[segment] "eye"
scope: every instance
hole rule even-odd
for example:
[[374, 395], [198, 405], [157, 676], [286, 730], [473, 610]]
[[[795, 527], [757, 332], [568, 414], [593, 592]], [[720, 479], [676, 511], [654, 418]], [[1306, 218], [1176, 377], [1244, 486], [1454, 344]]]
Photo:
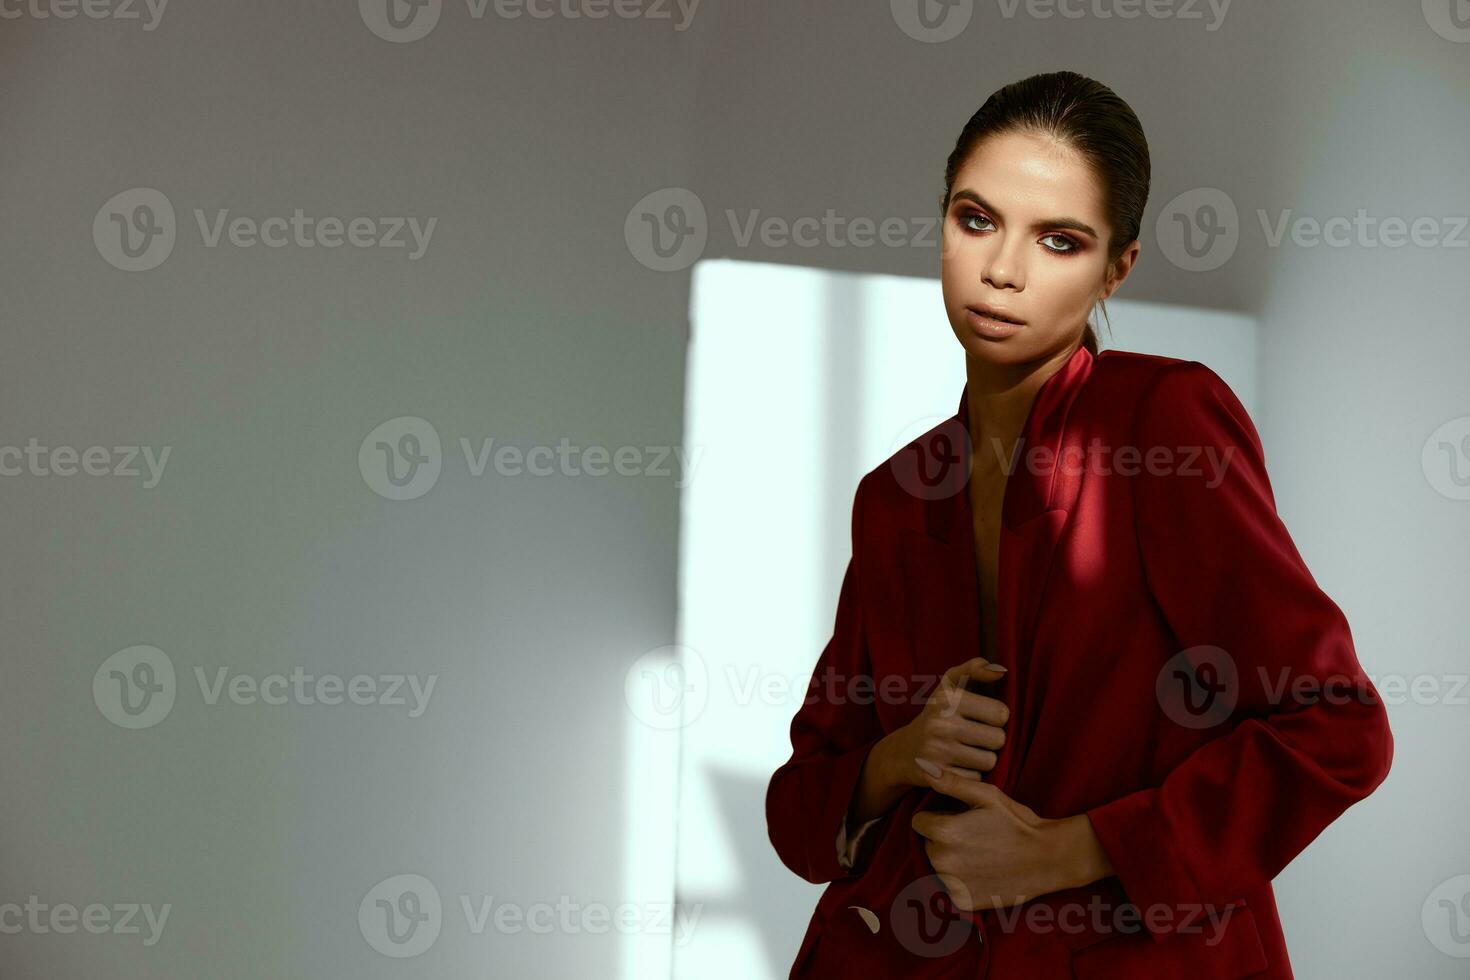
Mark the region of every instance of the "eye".
[[1043, 246], [1058, 254], [1068, 254], [1075, 251], [1080, 247], [1073, 239], [1059, 233], [1053, 233], [1042, 237], [1043, 244], [1049, 239], [1053, 239], [1063, 243], [1063, 247], [1054, 247], [1050, 245]]
[[971, 212], [960, 215], [958, 219], [959, 223], [964, 230], [973, 233], [979, 233], [989, 229], [973, 227], [972, 222], [978, 221], [990, 225], [990, 219], [980, 212]]

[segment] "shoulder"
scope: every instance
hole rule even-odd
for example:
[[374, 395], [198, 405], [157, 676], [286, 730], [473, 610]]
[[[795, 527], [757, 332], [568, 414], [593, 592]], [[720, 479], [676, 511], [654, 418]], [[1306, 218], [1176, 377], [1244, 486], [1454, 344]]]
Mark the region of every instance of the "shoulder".
[[1224, 424], [1231, 428], [1254, 430], [1249, 415], [1233, 389], [1216, 371], [1200, 361], [1108, 349], [1098, 356], [1095, 371], [1100, 397], [1116, 406], [1126, 406], [1134, 430], [1159, 427], [1194, 428]]
[[854, 503], [855, 518], [860, 511], [883, 525], [926, 527], [926, 513], [933, 504], [950, 501], [963, 492], [968, 479], [967, 431], [957, 414], [943, 419], [901, 445], [863, 475], [858, 485]]
[[967, 478], [965, 449], [966, 432], [956, 417], [943, 421], [905, 443], [865, 473], [859, 482], [857, 500], [871, 512], [897, 516], [908, 513], [917, 518], [925, 501], [948, 497], [962, 488]]
[[1186, 388], [1209, 384], [1209, 378], [1219, 380], [1217, 375], [1200, 361], [1136, 352], [1110, 349], [1102, 352], [1095, 360], [1094, 377], [1090, 382], [1107, 389], [1110, 395], [1132, 394], [1131, 402], [1137, 403], [1153, 395], [1159, 387]]
[[[1115, 361], [1117, 374], [1126, 376], [1128, 413], [1127, 436], [1119, 436], [1130, 451], [1161, 460], [1203, 460], [1210, 463], [1208, 485], [1211, 489], [1227, 479], [1235, 486], [1257, 485], [1268, 500], [1271, 494], [1262, 441], [1249, 413], [1227, 382], [1206, 364], [1193, 360], [1130, 355], [1118, 358], [1101, 357], [1098, 362]], [[1179, 470], [1164, 467], [1165, 476], [1203, 475], [1187, 473], [1182, 464]], [[1176, 492], [1190, 481], [1172, 480], [1167, 484]]]

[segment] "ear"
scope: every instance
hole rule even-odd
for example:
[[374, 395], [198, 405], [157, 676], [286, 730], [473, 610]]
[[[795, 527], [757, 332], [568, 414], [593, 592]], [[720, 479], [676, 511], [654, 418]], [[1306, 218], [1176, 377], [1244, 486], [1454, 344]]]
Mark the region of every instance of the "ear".
[[1117, 259], [1110, 263], [1103, 288], [1098, 297], [1099, 301], [1109, 298], [1123, 283], [1129, 275], [1136, 262], [1141, 251], [1140, 242], [1136, 239], [1127, 245]]

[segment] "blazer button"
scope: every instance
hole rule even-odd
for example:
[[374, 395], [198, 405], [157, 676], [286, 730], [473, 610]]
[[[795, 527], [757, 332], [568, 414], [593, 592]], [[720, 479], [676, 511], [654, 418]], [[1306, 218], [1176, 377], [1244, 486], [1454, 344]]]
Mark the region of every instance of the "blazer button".
[[849, 908], [855, 910], [872, 934], [877, 934], [880, 930], [880, 921], [878, 916], [872, 911], [866, 908], [858, 906], [849, 906]]

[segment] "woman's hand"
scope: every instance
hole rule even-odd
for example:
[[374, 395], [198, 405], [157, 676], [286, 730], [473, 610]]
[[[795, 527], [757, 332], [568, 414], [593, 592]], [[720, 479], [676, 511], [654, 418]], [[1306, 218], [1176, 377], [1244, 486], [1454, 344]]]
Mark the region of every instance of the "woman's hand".
[[970, 679], [989, 684], [1005, 676], [1005, 670], [978, 657], [948, 670], [913, 721], [885, 735], [866, 757], [848, 813], [853, 827], [889, 811], [910, 786], [930, 786], [924, 766], [952, 765], [962, 775], [976, 780], [995, 766], [995, 751], [1006, 743], [1003, 727], [1011, 712], [1002, 702], [965, 689]]
[[964, 911], [1008, 907], [1048, 893], [1083, 885], [1113, 872], [1085, 814], [1061, 819], [1040, 818], [1032, 809], [1010, 798], [995, 785], [947, 771], [926, 781], [931, 788], [969, 804], [970, 809], [953, 814], [920, 811], [911, 818], [911, 827], [926, 839], [925, 848], [929, 861], [957, 907]]
[[852, 827], [887, 812], [909, 788], [930, 786], [923, 766], [951, 766], [965, 777], [978, 781], [981, 773], [993, 769], [997, 760], [996, 752], [1006, 741], [1002, 727], [1009, 718], [1009, 710], [1003, 702], [965, 689], [968, 679], [989, 683], [1005, 676], [1005, 670], [977, 657], [948, 670], [917, 716], [909, 723], [887, 734], [869, 753], [849, 810]]
[[[938, 773], [937, 767], [949, 767], [963, 776], [976, 779], [996, 766], [997, 754], [1006, 738], [1003, 728], [1010, 716], [1009, 708], [1000, 700], [967, 690], [967, 680], [990, 683], [1005, 677], [1006, 670], [980, 658], [974, 658], [948, 670], [918, 715], [906, 725], [891, 734], [891, 744], [884, 749], [894, 764], [898, 779], [906, 786], [930, 787], [930, 775]], [[926, 773], [921, 759], [928, 763], [931, 771]]]

